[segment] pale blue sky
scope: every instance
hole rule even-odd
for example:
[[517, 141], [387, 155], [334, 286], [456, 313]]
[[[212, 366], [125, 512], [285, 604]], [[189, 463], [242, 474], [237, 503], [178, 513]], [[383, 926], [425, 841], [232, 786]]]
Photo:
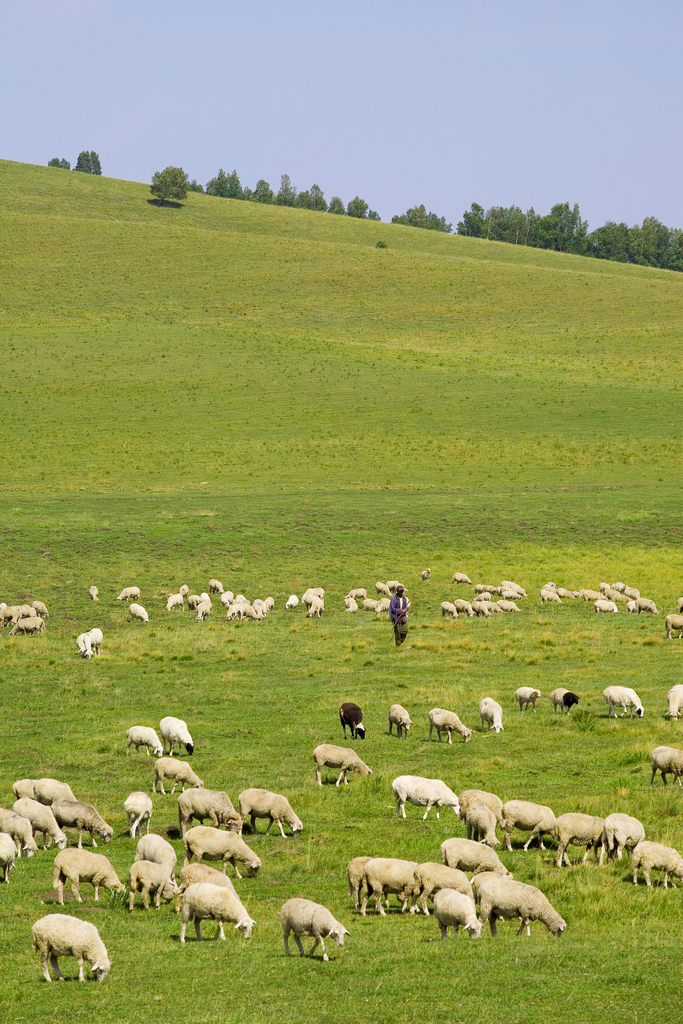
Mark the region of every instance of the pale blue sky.
[[300, 190], [316, 183], [347, 201], [359, 193], [385, 220], [419, 202], [455, 224], [470, 203], [530, 206], [545, 213], [554, 202], [577, 202], [592, 228], [611, 218], [632, 223], [652, 214], [671, 226], [683, 227], [683, 195], [681, 187], [683, 4], [678, 0], [449, 0], [344, 2], [203, 0], [199, 3], [150, 0], [24, 0], [4, 5], [0, 21], [0, 83], [2, 87], [2, 157], [41, 164], [58, 155], [74, 162], [81, 148], [98, 151], [105, 175], [143, 181], [168, 164], [179, 165], [204, 184], [221, 166], [251, 186], [263, 176], [275, 187], [285, 171]]

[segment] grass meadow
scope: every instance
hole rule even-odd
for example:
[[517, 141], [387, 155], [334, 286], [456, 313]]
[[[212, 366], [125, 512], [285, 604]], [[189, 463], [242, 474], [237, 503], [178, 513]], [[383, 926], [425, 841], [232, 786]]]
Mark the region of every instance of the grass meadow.
[[[631, 885], [630, 862], [556, 870], [553, 850], [522, 852], [523, 835], [503, 858], [517, 878], [539, 885], [569, 924], [560, 941], [535, 924], [531, 938], [516, 938], [514, 921], [500, 926], [498, 939], [441, 941], [433, 917], [357, 915], [346, 892], [345, 864], [360, 854], [438, 861], [441, 841], [465, 830], [450, 812], [394, 818], [390, 780], [404, 772], [442, 778], [457, 792], [473, 786], [550, 805], [556, 813], [625, 811], [643, 820], [648, 838], [683, 847], [682, 788], [649, 786], [649, 751], [660, 743], [683, 747], [682, 725], [664, 719], [666, 690], [681, 680], [683, 644], [665, 641], [663, 619], [683, 591], [679, 362], [682, 275], [339, 217], [190, 195], [181, 209], [151, 205], [147, 186], [0, 161], [7, 260], [0, 267], [3, 428], [0, 598], [8, 603], [40, 597], [52, 612], [42, 637], [0, 637], [0, 699], [5, 725], [0, 804], [11, 807], [14, 779], [47, 776], [64, 779], [115, 827], [115, 840], [104, 850], [124, 881], [134, 853], [121, 805], [131, 789], [151, 789], [154, 759], [125, 753], [125, 729], [173, 714], [186, 719], [196, 743], [193, 766], [206, 784], [232, 796], [254, 785], [285, 793], [305, 824], [300, 838], [243, 836], [264, 860], [260, 874], [236, 885], [256, 924], [251, 940], [178, 944], [179, 921], [168, 906], [149, 914], [83, 888], [84, 902], [64, 908], [98, 925], [113, 964], [105, 984], [75, 984], [75, 960], [61, 961], [68, 983], [45, 985], [31, 943], [31, 924], [55, 906], [51, 851], [17, 862], [10, 885], [0, 887], [0, 995], [6, 1020], [166, 1021], [293, 1022], [539, 1022], [554, 1016], [578, 1024], [600, 1017], [652, 1024], [672, 1021], [681, 995], [681, 891]], [[295, 894], [325, 903], [352, 933], [330, 962], [284, 957], [278, 909]], [[236, 593], [275, 598], [276, 608], [263, 624], [225, 622], [217, 602], [207, 624], [165, 609], [166, 595], [185, 582], [197, 593], [215, 576]], [[369, 734], [358, 750], [375, 774], [317, 788], [311, 751], [319, 742], [343, 742], [337, 711], [343, 699], [360, 702]], [[519, 613], [482, 620], [442, 621], [439, 603], [454, 596], [455, 569], [487, 583], [514, 578], [530, 592]], [[661, 616], [597, 616], [584, 601], [542, 608], [537, 590], [547, 580], [575, 588], [621, 579], [656, 600]], [[411, 632], [404, 650], [393, 649], [388, 622], [342, 610], [348, 588], [401, 578], [412, 600]], [[448, 745], [428, 742], [428, 709], [451, 706], [473, 728], [484, 694], [503, 704], [505, 731]], [[544, 698], [535, 714], [518, 712], [512, 696], [519, 685], [571, 688], [581, 695], [581, 716], [555, 716]], [[645, 705], [645, 719], [609, 721], [601, 692], [610, 682], [633, 686]], [[326, 615], [314, 623], [283, 609], [287, 595], [317, 584], [326, 588]], [[156, 795], [151, 826], [180, 849], [175, 797]], [[87, 663], [76, 656], [75, 636], [96, 624], [104, 630], [104, 655]], [[408, 707], [415, 724], [406, 742], [388, 736], [386, 713], [394, 701]], [[139, 584], [150, 624], [132, 623], [117, 593]]]

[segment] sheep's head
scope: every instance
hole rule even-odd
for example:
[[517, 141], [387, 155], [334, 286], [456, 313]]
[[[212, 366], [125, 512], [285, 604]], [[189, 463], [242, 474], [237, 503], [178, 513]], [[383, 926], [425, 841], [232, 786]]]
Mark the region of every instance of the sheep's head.
[[464, 742], [466, 743], [470, 741], [472, 736], [472, 730], [468, 728], [467, 728], [464, 733]]
[[636, 712], [637, 716], [641, 718], [644, 717], [644, 710], [641, 705], [641, 707], [636, 708]]
[[338, 947], [343, 947], [344, 941], [344, 936], [349, 934], [348, 930], [344, 926], [337, 922], [336, 926], [329, 933], [331, 937], [333, 937]]
[[112, 965], [106, 956], [97, 960], [97, 962], [92, 965], [92, 971], [98, 982], [104, 981]]
[[479, 938], [481, 934], [482, 928], [482, 922], [475, 918], [474, 921], [470, 921], [466, 926], [467, 933], [473, 938]]
[[235, 924], [235, 929], [239, 930], [245, 939], [249, 939], [251, 936], [252, 929], [256, 922], [248, 916]]
[[360, 722], [356, 727], [356, 733], [359, 739], [364, 739], [366, 734], [365, 726]]

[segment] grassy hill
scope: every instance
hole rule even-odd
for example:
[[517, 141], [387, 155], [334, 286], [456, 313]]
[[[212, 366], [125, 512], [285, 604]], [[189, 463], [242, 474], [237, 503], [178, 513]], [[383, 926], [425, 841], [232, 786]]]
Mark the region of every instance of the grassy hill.
[[[122, 802], [131, 790], [151, 788], [152, 760], [124, 755], [124, 730], [174, 713], [187, 720], [198, 744], [193, 765], [208, 786], [236, 795], [249, 785], [286, 792], [306, 826], [298, 840], [246, 837], [264, 859], [261, 874], [238, 887], [258, 925], [251, 941], [179, 947], [173, 914], [128, 914], [116, 900], [65, 908], [99, 924], [115, 967], [104, 986], [44, 986], [30, 943], [31, 922], [54, 907], [51, 852], [19, 863], [9, 886], [0, 886], [0, 994], [13, 1020], [63, 1021], [65, 1012], [100, 1021], [207, 1020], [408, 1022], [414, 1019], [541, 1022], [560, 1011], [573, 1024], [604, 1014], [651, 1023], [667, 1020], [679, 987], [680, 904], [676, 892], [630, 885], [630, 863], [556, 871], [552, 852], [515, 850], [506, 860], [518, 878], [540, 885], [569, 923], [560, 943], [541, 930], [522, 941], [507, 924], [497, 939], [439, 944], [434, 919], [358, 917], [350, 908], [343, 876], [348, 859], [364, 853], [438, 861], [441, 840], [465, 830], [451, 817], [394, 819], [390, 781], [405, 771], [552, 805], [556, 813], [628, 811], [645, 822], [648, 837], [683, 846], [683, 821], [678, 791], [649, 788], [649, 751], [660, 742], [682, 747], [679, 725], [663, 720], [665, 691], [680, 678], [682, 644], [663, 642], [663, 617], [599, 616], [583, 601], [541, 608], [536, 594], [547, 579], [578, 588], [623, 578], [670, 612], [682, 591], [679, 357], [682, 275], [345, 218], [191, 195], [181, 208], [152, 205], [147, 185], [0, 161], [5, 261], [0, 265], [3, 561], [1, 600], [44, 599], [52, 613], [41, 638], [0, 636], [0, 680], [6, 728], [0, 803], [12, 806], [11, 783], [21, 777], [63, 777], [116, 827], [108, 855], [124, 879], [136, 844], [126, 836]], [[280, 903], [296, 894], [326, 902], [352, 933], [333, 963], [284, 961], [278, 921]], [[343, 742], [335, 713], [346, 698], [363, 704], [369, 732], [361, 753], [376, 773], [341, 790], [315, 787], [311, 751], [320, 741]], [[166, 595], [185, 581], [199, 593], [214, 575], [236, 593], [276, 597], [276, 611], [261, 625], [226, 623], [216, 604], [209, 624], [165, 609]], [[519, 615], [443, 622], [439, 611], [457, 568], [480, 580], [518, 579], [530, 591]], [[345, 591], [392, 577], [404, 579], [414, 603], [409, 647], [396, 654], [385, 622], [343, 612]], [[427, 711], [452, 706], [471, 727], [486, 693], [503, 703], [505, 732], [448, 748], [427, 742]], [[645, 720], [609, 722], [601, 692], [612, 681], [636, 687], [646, 707]], [[285, 597], [310, 585], [326, 587], [326, 616], [318, 623], [284, 611]], [[558, 684], [581, 693], [584, 721], [553, 717], [545, 697]], [[105, 655], [90, 663], [75, 657], [75, 636], [97, 623], [105, 631]], [[151, 625], [137, 628], [115, 596], [132, 582], [141, 586]], [[180, 854], [174, 798], [156, 797], [152, 829], [167, 834]], [[386, 735], [386, 708], [399, 700], [416, 723], [406, 744]], [[518, 685], [537, 685], [545, 696], [536, 714], [515, 712], [512, 695]], [[98, 606], [86, 597], [92, 582], [101, 588]]]

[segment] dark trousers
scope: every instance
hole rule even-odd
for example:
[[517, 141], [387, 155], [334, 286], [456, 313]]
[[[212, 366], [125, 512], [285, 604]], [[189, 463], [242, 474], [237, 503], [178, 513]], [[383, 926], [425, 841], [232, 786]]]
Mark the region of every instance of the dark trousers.
[[404, 642], [408, 634], [408, 627], [406, 621], [398, 621], [394, 623], [394, 634], [396, 647], [400, 647]]

